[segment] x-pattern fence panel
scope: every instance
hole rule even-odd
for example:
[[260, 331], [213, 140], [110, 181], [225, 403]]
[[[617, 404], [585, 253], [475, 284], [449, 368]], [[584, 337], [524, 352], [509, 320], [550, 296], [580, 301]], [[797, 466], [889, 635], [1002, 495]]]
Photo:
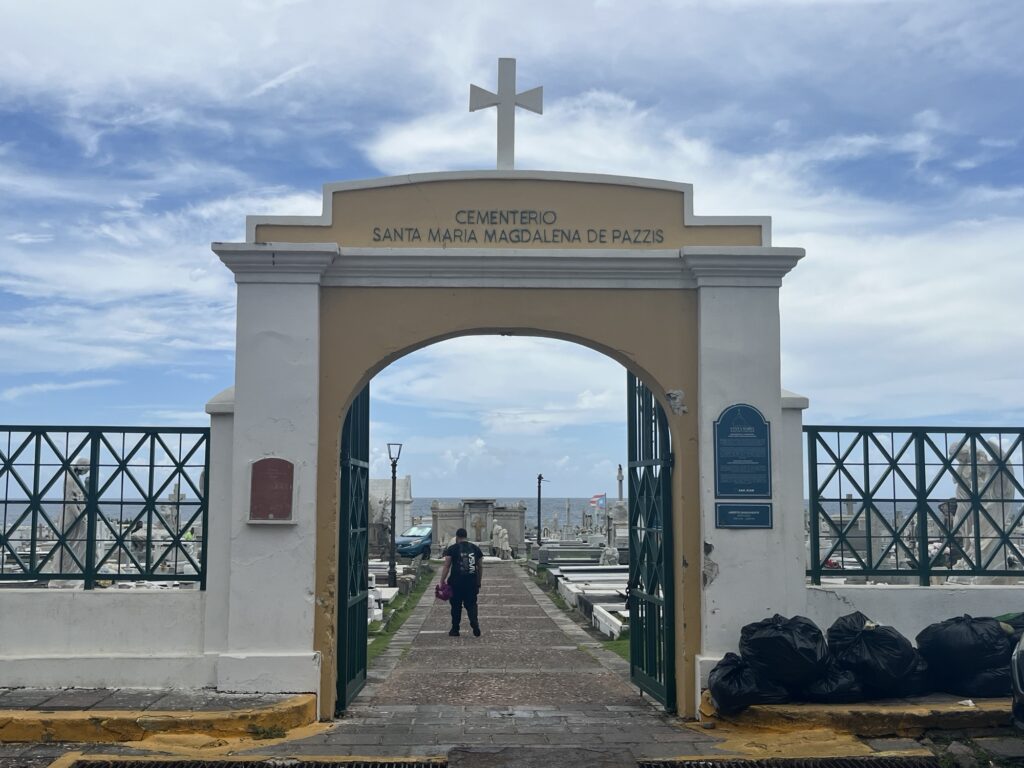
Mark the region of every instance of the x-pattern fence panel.
[[807, 443], [810, 559], [808, 573], [815, 584], [828, 575], [875, 577], [878, 581], [930, 583], [1016, 583], [1024, 580], [1024, 506], [1024, 429], [999, 429], [806, 426]]
[[0, 579], [63, 586], [83, 585], [87, 590], [114, 581], [196, 582], [205, 589], [209, 431], [205, 428], [125, 428], [0, 426]]

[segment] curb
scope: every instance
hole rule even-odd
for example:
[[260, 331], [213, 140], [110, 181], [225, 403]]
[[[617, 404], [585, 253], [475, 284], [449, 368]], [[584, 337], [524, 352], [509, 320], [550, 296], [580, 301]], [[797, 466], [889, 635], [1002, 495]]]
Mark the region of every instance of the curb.
[[972, 728], [994, 728], [1012, 725], [1011, 703], [1009, 699], [976, 700], [971, 708], [952, 702], [930, 702], [915, 704], [907, 701], [867, 704], [833, 705], [800, 704], [790, 705], [762, 705], [752, 706], [739, 715], [730, 717], [716, 714], [720, 720], [742, 727], [753, 727], [787, 730], [825, 727], [863, 737], [899, 736], [917, 737], [931, 730], [958, 730]]
[[[244, 763], [261, 762], [286, 764], [291, 760], [300, 760], [305, 763], [323, 763], [329, 766], [343, 765], [348, 763], [364, 765], [389, 764], [431, 764], [441, 768], [447, 764], [447, 759], [443, 757], [417, 757], [401, 756], [393, 757], [346, 755], [303, 755], [293, 758], [284, 758], [279, 755], [254, 755], [232, 755], [196, 757], [194, 760], [211, 763]], [[137, 762], [179, 764], [184, 761], [194, 759], [171, 755], [136, 756], [93, 754], [85, 754], [78, 752], [69, 752], [51, 763], [49, 768], [74, 768], [74, 766], [86, 766], [91, 762], [107, 764], [112, 763], [123, 763], [127, 766]]]
[[315, 722], [317, 718], [316, 697], [312, 694], [302, 694], [266, 707], [208, 712], [184, 711], [146, 711], [114, 710], [50, 711], [0, 710], [0, 742], [76, 742], [109, 743], [139, 741], [158, 733], [201, 733], [208, 736], [249, 736], [258, 731], [285, 731]]

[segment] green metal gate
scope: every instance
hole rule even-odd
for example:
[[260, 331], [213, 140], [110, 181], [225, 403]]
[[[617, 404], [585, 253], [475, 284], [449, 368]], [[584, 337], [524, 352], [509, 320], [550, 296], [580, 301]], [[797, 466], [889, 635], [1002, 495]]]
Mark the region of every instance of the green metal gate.
[[340, 453], [338, 607], [337, 660], [338, 669], [336, 713], [340, 714], [352, 701], [366, 683], [368, 610], [368, 505], [369, 445], [369, 384], [351, 405], [342, 430]]
[[667, 711], [674, 712], [676, 708], [674, 657], [674, 596], [672, 566], [672, 531], [671, 478], [673, 457], [666, 415], [647, 387], [632, 375], [628, 374], [629, 539], [630, 543], [628, 597], [630, 624], [630, 658], [631, 678], [635, 684], [665, 706]]

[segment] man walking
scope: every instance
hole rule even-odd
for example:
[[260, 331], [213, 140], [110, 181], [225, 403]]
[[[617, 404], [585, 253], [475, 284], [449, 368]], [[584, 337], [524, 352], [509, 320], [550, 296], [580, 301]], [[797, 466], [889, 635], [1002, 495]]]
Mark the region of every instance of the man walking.
[[474, 636], [480, 637], [481, 633], [478, 620], [477, 600], [482, 578], [483, 552], [474, 544], [467, 541], [467, 530], [460, 527], [456, 532], [455, 542], [444, 551], [444, 564], [441, 577], [442, 582], [447, 581], [452, 588], [451, 607], [452, 626], [449, 632], [449, 636], [459, 636], [463, 605], [465, 608]]

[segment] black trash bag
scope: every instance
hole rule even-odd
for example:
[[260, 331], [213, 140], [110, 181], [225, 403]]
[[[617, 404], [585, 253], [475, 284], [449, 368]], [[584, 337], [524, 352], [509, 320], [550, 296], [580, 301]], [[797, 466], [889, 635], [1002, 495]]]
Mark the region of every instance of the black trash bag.
[[1011, 680], [1011, 671], [1008, 664], [1003, 666], [987, 669], [967, 674], [959, 678], [947, 680], [944, 685], [943, 690], [948, 693], [969, 698], [997, 698], [1008, 697], [1012, 695]]
[[824, 677], [830, 657], [824, 637], [818, 627], [810, 620], [799, 615], [789, 619], [777, 614], [771, 618], [744, 626], [741, 631], [740, 650], [742, 656], [760, 676], [775, 681], [794, 692]]
[[1007, 665], [1011, 651], [1009, 635], [1000, 622], [992, 618], [975, 618], [965, 615], [929, 625], [916, 636], [918, 648], [927, 661], [933, 678], [941, 682], [961, 679], [972, 673]]
[[832, 661], [829, 665], [824, 677], [804, 687], [800, 693], [799, 698], [807, 701], [823, 703], [852, 703], [864, 701], [870, 697], [861, 681], [853, 670], [843, 667]]
[[718, 711], [726, 715], [736, 714], [749, 706], [759, 704], [778, 704], [790, 702], [790, 695], [784, 687], [761, 677], [737, 654], [727, 653], [723, 659], [713, 668], [709, 676], [709, 691]]
[[933, 692], [934, 688], [927, 661], [915, 650], [915, 662], [913, 668], [899, 682], [894, 690], [890, 695], [896, 698], [910, 698], [928, 695]]
[[877, 696], [888, 697], [896, 696], [899, 684], [913, 669], [918, 655], [910, 641], [892, 627], [874, 624], [862, 613], [854, 612], [836, 620], [828, 630], [827, 637], [830, 652], [840, 666], [854, 671], [862, 682]]

